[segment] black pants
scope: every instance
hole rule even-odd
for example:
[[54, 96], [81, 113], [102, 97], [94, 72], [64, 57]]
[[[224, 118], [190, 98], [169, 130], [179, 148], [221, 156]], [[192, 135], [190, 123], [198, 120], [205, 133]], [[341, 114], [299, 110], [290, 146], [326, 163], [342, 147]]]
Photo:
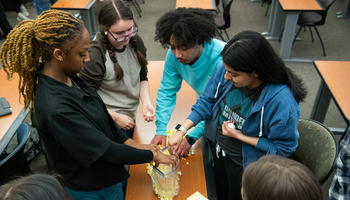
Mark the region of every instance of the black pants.
[[212, 146], [214, 144], [211, 144], [214, 166], [214, 175], [215, 179], [216, 189], [218, 200], [241, 200], [241, 184], [243, 169], [243, 167], [237, 164], [230, 158], [228, 156], [224, 157], [222, 155], [222, 151], [219, 152], [219, 159], [217, 156], [215, 147]]
[[6, 17], [5, 12], [2, 5], [1, 4], [0, 2], [0, 27], [2, 31], [5, 38], [12, 29], [12, 28], [8, 21]]

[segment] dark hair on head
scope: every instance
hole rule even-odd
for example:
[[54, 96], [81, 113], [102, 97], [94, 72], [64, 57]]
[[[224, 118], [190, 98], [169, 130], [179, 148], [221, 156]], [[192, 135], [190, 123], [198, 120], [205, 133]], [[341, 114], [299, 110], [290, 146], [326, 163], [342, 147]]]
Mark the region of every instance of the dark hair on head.
[[291, 90], [296, 101], [298, 102], [303, 101], [307, 93], [301, 79], [296, 76], [292, 71], [292, 70], [286, 67], [282, 59], [278, 56], [269, 43], [263, 36], [256, 32], [252, 31], [244, 31], [235, 35], [225, 46], [221, 53], [224, 63], [236, 71], [241, 71], [250, 74], [254, 72], [258, 73], [258, 78], [262, 81], [268, 83], [280, 84], [282, 83], [286, 84]]
[[156, 24], [155, 41], [159, 41], [163, 47], [163, 48], [167, 48], [169, 45], [171, 35], [174, 37], [177, 47], [192, 47], [196, 45], [202, 45], [206, 42], [210, 42], [213, 37], [215, 36], [215, 32], [217, 28], [214, 21], [213, 14], [208, 11], [202, 9], [188, 8], [178, 8], [165, 14], [158, 20]]
[[5, 184], [0, 187], [0, 199], [3, 200], [63, 200], [72, 199], [68, 193], [63, 185], [54, 177], [49, 175], [41, 174], [32, 174], [34, 175], [25, 176], [11, 181]]
[[[119, 20], [134, 20], [134, 16], [132, 11], [126, 2], [122, 0], [106, 0], [101, 4], [98, 16], [98, 20], [100, 27], [100, 32], [104, 37], [104, 42], [109, 53], [111, 59], [114, 63], [114, 68], [117, 81], [121, 80], [124, 75], [123, 71], [121, 67], [118, 63], [116, 57], [114, 48], [108, 39], [104, 32], [108, 31], [113, 24], [114, 24]], [[136, 40], [132, 36], [129, 42], [131, 46], [136, 54], [139, 62], [142, 68], [146, 68], [148, 63], [144, 55], [137, 49]]]
[[270, 155], [262, 157], [257, 161], [248, 165], [248, 166], [244, 171], [242, 179], [242, 185], [243, 191], [242, 196], [244, 200], [317, 200], [323, 200], [323, 193], [320, 184], [311, 171], [304, 165], [294, 160], [277, 155]]
[[39, 58], [41, 57], [42, 61], [50, 61], [52, 58], [52, 54], [55, 48], [61, 49], [67, 53], [77, 44], [82, 35], [84, 28], [85, 30], [83, 23], [77, 19], [71, 14], [65, 11], [53, 10], [48, 10], [39, 15], [36, 20], [25, 20], [21, 22], [11, 31], [1, 49], [0, 57], [2, 65], [10, 80], [14, 73], [18, 73], [20, 78], [19, 87], [19, 92], [24, 98], [24, 105], [25, 109], [33, 105], [31, 103], [35, 97], [37, 78], [37, 68], [39, 64]]

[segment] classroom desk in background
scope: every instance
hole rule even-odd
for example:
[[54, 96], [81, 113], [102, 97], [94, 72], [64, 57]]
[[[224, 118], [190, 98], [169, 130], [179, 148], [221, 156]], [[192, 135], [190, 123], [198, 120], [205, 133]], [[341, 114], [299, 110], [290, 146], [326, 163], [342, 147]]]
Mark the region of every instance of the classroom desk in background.
[[176, 0], [176, 8], [183, 7], [190, 8], [188, 7], [195, 8], [199, 8], [209, 10], [216, 10], [216, 5], [215, 0]]
[[317, 11], [325, 9], [315, 0], [272, 0], [270, 15], [267, 32], [263, 32], [262, 34], [265, 35], [267, 40], [278, 40], [282, 31], [283, 23], [282, 18], [283, 20], [283, 11], [287, 11], [287, 16], [285, 22], [282, 40], [281, 46], [280, 53], [281, 58], [286, 62], [312, 62], [312, 60], [295, 58], [290, 58], [291, 50], [293, 43], [294, 37], [299, 15], [300, 12], [305, 11]]
[[[2, 69], [0, 69], [0, 97], [5, 97], [9, 103], [12, 109], [12, 114], [6, 116], [0, 117], [0, 153], [3, 151], [17, 130], [19, 126], [24, 120], [27, 116], [29, 112], [29, 109], [23, 111], [24, 104], [19, 102], [19, 88], [18, 90], [19, 77], [17, 73], [13, 74], [13, 78], [11, 80], [7, 80], [7, 76], [6, 72]], [[21, 101], [23, 102], [23, 97], [21, 97]]]
[[[314, 61], [314, 65], [316, 68], [321, 78], [321, 82], [318, 91], [313, 107], [310, 118], [323, 123], [330, 103], [330, 100], [333, 99], [337, 107], [342, 115], [344, 119], [347, 124], [348, 128], [350, 127], [350, 94], [349, 90], [350, 82], [350, 61]], [[337, 128], [329, 128], [334, 132], [339, 132], [344, 135], [346, 130], [344, 130]]]
[[80, 11], [81, 15], [81, 18], [84, 23], [84, 24], [90, 35], [90, 38], [93, 39], [95, 35], [98, 31], [97, 29], [95, 16], [94, 7], [96, 0], [58, 0], [56, 3], [51, 6], [51, 9], [68, 10], [76, 10]]
[[[202, 150], [203, 141], [199, 140], [194, 144], [194, 155], [185, 158], [186, 160], [180, 160], [179, 170], [182, 174], [179, 181], [180, 187], [179, 193], [173, 200], [182, 200], [187, 198], [197, 191], [208, 198], [207, 192], [206, 179], [203, 163]], [[127, 183], [126, 200], [144, 199], [151, 200], [159, 200], [153, 190], [152, 181], [146, 170], [147, 164], [140, 164], [138, 165], [131, 165], [129, 170], [130, 176]], [[191, 106], [195, 103], [196, 99], [194, 90], [189, 85], [183, 81], [181, 89], [177, 94], [177, 101], [176, 106], [172, 114], [171, 119], [168, 125], [168, 129], [174, 129], [176, 125], [184, 121], [191, 111]], [[134, 140], [139, 143], [149, 144], [155, 135], [156, 127], [154, 122], [146, 122], [142, 116], [142, 106], [141, 103], [137, 111], [136, 124], [134, 135]], [[163, 72], [164, 61], [149, 61], [148, 68], [148, 78], [150, 85], [150, 93], [153, 106], [155, 107], [157, 92]]]

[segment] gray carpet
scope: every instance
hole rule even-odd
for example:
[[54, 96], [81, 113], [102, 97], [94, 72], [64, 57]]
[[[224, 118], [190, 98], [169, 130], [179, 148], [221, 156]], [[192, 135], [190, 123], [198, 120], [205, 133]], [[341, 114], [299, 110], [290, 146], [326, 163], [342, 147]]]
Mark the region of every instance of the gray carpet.
[[[302, 58], [316, 60], [329, 60], [346, 61], [350, 59], [350, 19], [337, 19], [336, 12], [342, 10], [343, 2], [344, 1], [340, 0], [335, 2], [329, 10], [325, 25], [318, 28], [325, 46], [327, 57], [323, 56], [321, 45], [318, 38], [314, 32], [315, 41], [312, 43], [309, 31], [302, 31], [299, 36], [302, 40], [295, 43], [292, 49], [291, 57], [296, 58]], [[163, 49], [160, 44], [154, 41], [155, 23], [159, 17], [166, 12], [175, 9], [176, 0], [148, 0], [143, 4], [141, 0], [137, 0], [142, 10], [142, 18], [137, 14], [134, 7], [130, 2], [130, 7], [135, 11], [135, 20], [139, 27], [139, 33], [142, 37], [147, 48], [147, 58], [152, 61], [165, 59], [166, 49]], [[248, 0], [234, 0], [231, 9], [231, 26], [227, 31], [230, 37], [243, 30], [253, 30], [261, 33], [267, 30], [268, 21], [269, 17], [264, 16], [266, 9], [266, 3], [263, 8], [260, 2], [252, 2]], [[303, 80], [309, 92], [307, 98], [300, 105], [302, 118], [309, 118], [312, 107], [320, 81], [320, 78], [312, 63], [287, 63], [285, 64], [297, 73]], [[324, 124], [327, 126], [345, 128], [346, 124], [333, 101], [332, 101], [327, 114]], [[43, 156], [39, 156], [32, 162], [31, 167], [33, 171], [41, 172], [45, 170], [45, 163]], [[7, 17], [11, 25], [14, 26], [19, 23], [15, 20], [16, 15], [15, 12], [6, 12]], [[328, 190], [332, 177], [323, 185], [324, 197], [328, 200]], [[30, 18], [36, 18], [35, 8], [33, 8], [29, 2], [26, 6], [30, 14]], [[277, 41], [269, 41], [275, 50], [279, 53], [281, 43]], [[5, 40], [0, 40], [1, 46]], [[221, 15], [223, 10], [220, 4], [220, 5]], [[98, 3], [94, 6], [98, 9]]]

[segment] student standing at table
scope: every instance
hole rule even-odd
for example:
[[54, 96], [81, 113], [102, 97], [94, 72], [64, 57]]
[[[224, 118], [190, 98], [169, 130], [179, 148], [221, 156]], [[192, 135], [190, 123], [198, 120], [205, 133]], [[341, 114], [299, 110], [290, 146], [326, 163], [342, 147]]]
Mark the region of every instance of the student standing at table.
[[[202, 94], [207, 83], [215, 68], [223, 63], [220, 55], [225, 43], [213, 38], [217, 29], [212, 15], [210, 12], [201, 9], [183, 8], [177, 8], [176, 10], [168, 12], [161, 17], [156, 24], [156, 33], [155, 40], [160, 42], [164, 48], [170, 47], [165, 60], [163, 75], [157, 95], [156, 106], [156, 134], [151, 143], [156, 144], [161, 143], [165, 148], [166, 142], [166, 135], [167, 125], [170, 119], [173, 110], [176, 104], [176, 93], [181, 89], [182, 80], [185, 80], [195, 91], [198, 95]], [[186, 156], [196, 140], [200, 138], [203, 133], [203, 122], [197, 125], [188, 135], [183, 141], [178, 152], [178, 156]]]
[[331, 185], [329, 189], [329, 199], [332, 200], [344, 200], [349, 198], [350, 196], [350, 131], [348, 128], [346, 135], [339, 145], [339, 151], [335, 166], [335, 172]]
[[[204, 92], [193, 106], [192, 111], [182, 126], [187, 130], [206, 119], [204, 134], [208, 137], [216, 138], [216, 152], [212, 152], [214, 160], [214, 174], [218, 199], [240, 199], [241, 179], [243, 168], [263, 155], [281, 155], [286, 157], [292, 154], [297, 147], [299, 134], [297, 128], [300, 113], [299, 102], [303, 100], [306, 95], [302, 82], [284, 63], [264, 37], [254, 31], [243, 31], [232, 38], [226, 45], [222, 52], [223, 64], [215, 70]], [[177, 131], [169, 140], [169, 148], [171, 153], [177, 150], [184, 135], [182, 131]], [[230, 128], [228, 123], [233, 123], [236, 128]]]
[[[99, 95], [81, 79], [77, 75], [90, 59], [88, 51], [90, 40], [90, 36], [83, 23], [67, 12], [55, 10], [44, 11], [36, 20], [28, 20], [19, 24], [11, 31], [1, 49], [1, 63], [6, 73], [12, 78], [13, 73], [18, 73], [20, 78], [19, 87], [20, 93], [23, 97], [25, 109], [34, 106], [38, 124], [38, 128], [50, 167], [64, 178], [64, 182], [70, 195], [75, 199], [113, 199], [122, 200], [124, 196], [122, 182], [130, 176], [123, 165], [128, 164], [134, 164], [147, 163], [151, 161], [168, 164], [176, 164], [176, 157], [162, 154], [156, 145], [142, 144], [137, 144], [116, 127], [103, 102]], [[40, 59], [43, 63], [39, 63]]]
[[243, 200], [323, 200], [323, 196], [321, 186], [319, 182], [311, 171], [303, 164], [291, 159], [276, 155], [268, 155], [260, 158], [256, 161], [250, 164], [244, 171], [242, 179], [242, 187], [241, 191]]
[[136, 114], [140, 99], [142, 103], [144, 119], [149, 122], [154, 120], [155, 110], [150, 99], [150, 89], [147, 77], [147, 71], [146, 48], [141, 38], [137, 33], [138, 29], [134, 19], [133, 13], [127, 3], [121, 0], [106, 0], [100, 6], [98, 17], [100, 27], [100, 31], [90, 45], [89, 51], [90, 61], [81, 72], [79, 75], [100, 95], [115, 123], [131, 138], [133, 138]]

